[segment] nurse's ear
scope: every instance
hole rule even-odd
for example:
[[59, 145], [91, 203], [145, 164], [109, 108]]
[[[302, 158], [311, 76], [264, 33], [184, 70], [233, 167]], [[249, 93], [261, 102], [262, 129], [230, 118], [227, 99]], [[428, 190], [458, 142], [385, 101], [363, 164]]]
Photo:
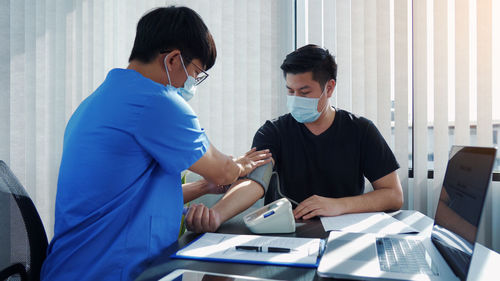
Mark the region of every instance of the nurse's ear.
[[165, 73], [165, 78], [169, 77], [170, 81], [166, 79], [164, 85], [171, 84], [174, 88], [179, 88], [183, 86], [186, 80], [186, 76], [184, 68], [181, 62], [181, 53], [179, 49], [174, 49], [168, 53], [160, 54], [159, 59], [161, 62], [161, 67], [163, 70], [165, 72], [165, 66], [168, 70], [168, 75]]
[[178, 49], [174, 49], [168, 53], [162, 54], [162, 56], [160, 56], [161, 64], [165, 64], [169, 71], [169, 72], [173, 72], [178, 70], [179, 67], [181, 67], [179, 55], [180, 57], [180, 52]]

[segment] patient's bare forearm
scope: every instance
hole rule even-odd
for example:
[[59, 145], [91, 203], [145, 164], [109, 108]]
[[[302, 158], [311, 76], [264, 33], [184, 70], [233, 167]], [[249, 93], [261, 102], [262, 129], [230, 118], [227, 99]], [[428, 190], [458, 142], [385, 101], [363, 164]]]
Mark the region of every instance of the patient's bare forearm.
[[264, 193], [264, 189], [257, 183], [251, 180], [246, 179], [242, 179], [235, 182], [232, 186], [220, 200], [214, 205], [212, 209], [219, 213], [222, 222], [224, 222], [236, 215], [247, 209], [251, 206], [262, 197]]
[[346, 209], [344, 213], [354, 213], [380, 211], [393, 211], [398, 210], [403, 206], [404, 198], [400, 180], [395, 170], [387, 175], [371, 183], [375, 191], [352, 197], [347, 197], [339, 199]]
[[203, 179], [195, 182], [183, 184], [182, 186], [184, 202], [185, 203], [189, 202], [197, 198], [206, 194], [206, 188], [205, 188], [208, 183], [207, 181]]
[[399, 210], [403, 203], [400, 194], [396, 191], [389, 189], [379, 189], [357, 196], [340, 198], [339, 200], [345, 208], [343, 213], [359, 213], [363, 212], [386, 211], [392, 211]]

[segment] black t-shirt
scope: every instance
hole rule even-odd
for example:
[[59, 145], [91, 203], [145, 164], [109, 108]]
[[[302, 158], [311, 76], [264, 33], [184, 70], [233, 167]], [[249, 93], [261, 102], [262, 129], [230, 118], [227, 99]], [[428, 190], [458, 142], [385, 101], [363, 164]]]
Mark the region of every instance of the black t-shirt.
[[[399, 165], [393, 153], [380, 133], [373, 123], [367, 119], [343, 110], [336, 110], [334, 122], [326, 131], [317, 136], [308, 130], [304, 124], [297, 122], [290, 114], [286, 114], [276, 119], [266, 122], [255, 134], [252, 147], [259, 149], [271, 149], [275, 163], [275, 169], [279, 175], [281, 191], [284, 195], [300, 203], [302, 201], [313, 195], [336, 198], [358, 195], [364, 193], [364, 177], [372, 182], [398, 169]], [[269, 203], [280, 198], [276, 190], [276, 182], [274, 178], [265, 196], [265, 204]]]

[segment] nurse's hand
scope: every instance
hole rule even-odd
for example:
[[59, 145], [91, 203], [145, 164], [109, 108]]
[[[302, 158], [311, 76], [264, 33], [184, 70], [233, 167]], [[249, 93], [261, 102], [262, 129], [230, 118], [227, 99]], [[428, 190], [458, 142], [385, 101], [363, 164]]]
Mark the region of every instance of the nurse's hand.
[[244, 177], [250, 173], [256, 168], [272, 161], [272, 155], [268, 149], [257, 151], [255, 147], [243, 155], [235, 160], [240, 168], [240, 177]]
[[221, 224], [221, 220], [219, 215], [216, 211], [209, 208], [202, 204], [191, 204], [185, 218], [186, 228], [191, 231], [196, 233], [211, 232], [215, 232]]

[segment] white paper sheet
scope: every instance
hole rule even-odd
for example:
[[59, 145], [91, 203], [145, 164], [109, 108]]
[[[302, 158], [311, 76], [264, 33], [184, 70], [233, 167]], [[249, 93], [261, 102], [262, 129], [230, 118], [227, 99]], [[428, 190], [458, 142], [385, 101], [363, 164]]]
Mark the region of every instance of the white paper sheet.
[[[320, 246], [320, 239], [314, 238], [281, 237], [271, 236], [247, 235], [240, 235], [216, 233], [206, 233], [198, 239], [176, 253], [176, 257], [187, 258], [220, 260], [248, 262], [256, 262], [274, 264], [282, 264], [293, 265], [297, 264], [304, 265], [316, 265]], [[237, 245], [254, 246], [259, 246], [264, 248], [271, 247], [279, 247], [292, 249], [290, 253], [272, 253], [235, 250]]]
[[396, 234], [403, 233], [418, 233], [418, 231], [412, 227], [402, 222], [383, 212], [374, 212], [370, 213], [349, 214], [333, 217], [321, 217], [321, 221], [326, 232], [327, 231], [338, 231], [362, 233]]

